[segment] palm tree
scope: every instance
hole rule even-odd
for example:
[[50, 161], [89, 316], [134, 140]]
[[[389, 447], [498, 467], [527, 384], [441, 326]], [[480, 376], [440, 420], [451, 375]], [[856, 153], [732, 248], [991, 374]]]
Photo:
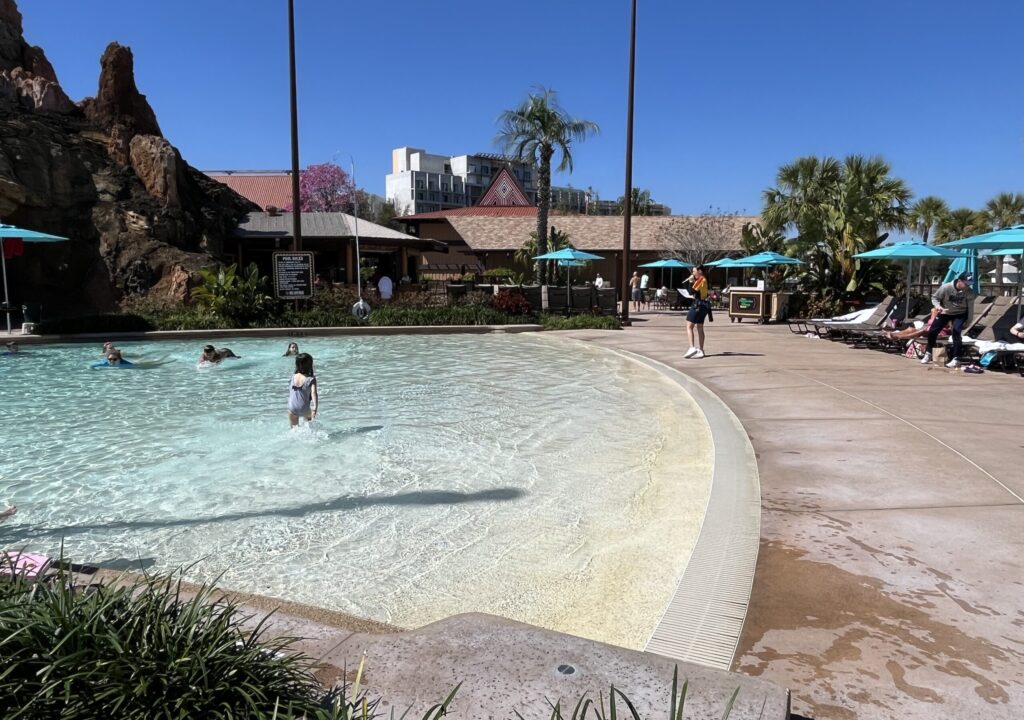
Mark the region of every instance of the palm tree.
[[[949, 209], [944, 200], [935, 196], [927, 196], [918, 200], [910, 209], [908, 219], [909, 224], [912, 230], [921, 237], [924, 244], [928, 244], [934, 230], [936, 230], [939, 224], [949, 214]], [[920, 262], [919, 267], [918, 283], [922, 285], [924, 281], [926, 262]]]
[[853, 255], [879, 246], [889, 230], [903, 230], [907, 225], [911, 192], [903, 181], [890, 175], [891, 168], [883, 159], [853, 155], [840, 162], [833, 158], [804, 157], [779, 169], [776, 188], [765, 190], [762, 217], [766, 231], [797, 231], [797, 248], [803, 252], [809, 278], [821, 293], [833, 296], [868, 284], [871, 274], [879, 274], [878, 264], [865, 264], [864, 268]]
[[983, 212], [992, 230], [1010, 227], [1024, 223], [1024, 194], [1003, 192], [987, 202]]
[[[632, 216], [648, 216], [652, 214], [654, 202], [651, 197], [650, 191], [636, 187], [632, 187], [630, 203]], [[617, 201], [619, 215], [624, 214], [625, 204], [625, 196], [620, 196]]]
[[[555, 91], [540, 87], [517, 108], [503, 112], [498, 118], [502, 127], [496, 139], [506, 153], [520, 160], [537, 166], [537, 249], [539, 255], [548, 252], [547, 224], [550, 207], [551, 164], [556, 151], [560, 154], [557, 171], [572, 171], [573, 165], [571, 146], [600, 131], [595, 122], [570, 117], [558, 106]], [[543, 263], [536, 263], [535, 270], [538, 284], [544, 284], [546, 272]]]
[[937, 236], [943, 242], [949, 242], [985, 232], [991, 229], [988, 219], [984, 213], [967, 208], [959, 208], [951, 211], [939, 222]]

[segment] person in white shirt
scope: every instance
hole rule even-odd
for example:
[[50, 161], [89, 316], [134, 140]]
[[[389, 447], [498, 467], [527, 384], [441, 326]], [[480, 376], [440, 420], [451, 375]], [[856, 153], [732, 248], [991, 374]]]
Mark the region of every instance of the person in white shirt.
[[646, 290], [649, 285], [649, 275], [645, 272], [641, 277], [640, 286], [641, 290]]
[[393, 293], [393, 284], [388, 275], [382, 275], [378, 281], [377, 288], [381, 301], [387, 302], [391, 300]]
[[600, 274], [598, 273], [594, 284], [597, 289], [601, 289], [604, 285], [604, 280]]

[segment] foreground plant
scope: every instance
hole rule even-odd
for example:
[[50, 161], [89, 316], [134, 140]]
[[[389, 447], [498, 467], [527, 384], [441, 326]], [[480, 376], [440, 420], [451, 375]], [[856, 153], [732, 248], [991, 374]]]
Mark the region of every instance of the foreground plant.
[[61, 572], [54, 578], [31, 585], [22, 579], [0, 582], [0, 716], [7, 718], [270, 718], [351, 718], [360, 716], [346, 713], [365, 703], [344, 693], [325, 702], [325, 692], [312, 676], [313, 660], [292, 650], [292, 639], [267, 637], [265, 618], [252, 630], [242, 624], [249, 619], [233, 604], [206, 586], [190, 597], [183, 591], [180, 575], [147, 576], [130, 583], [74, 588], [71, 575]]

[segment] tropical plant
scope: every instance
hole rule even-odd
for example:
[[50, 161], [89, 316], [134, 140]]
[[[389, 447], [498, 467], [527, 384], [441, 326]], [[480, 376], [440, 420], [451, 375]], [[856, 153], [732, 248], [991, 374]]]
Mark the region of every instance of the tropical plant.
[[778, 229], [769, 230], [759, 223], [745, 223], [741, 229], [740, 246], [747, 255], [751, 255], [763, 252], [775, 252], [785, 255], [786, 243], [785, 235]]
[[[548, 265], [548, 261], [534, 261], [533, 258], [544, 253], [538, 252], [537, 232], [531, 232], [528, 239], [524, 243], [514, 254], [514, 260], [528, 268], [532, 264]], [[559, 230], [553, 226], [549, 230], [547, 252], [553, 252], [572, 247], [569, 234]], [[551, 271], [550, 282], [557, 283], [560, 273], [557, 264]]]
[[939, 222], [936, 237], [944, 243], [986, 232], [991, 229], [990, 221], [984, 213], [967, 208], [958, 208], [949, 212]]
[[267, 278], [260, 275], [259, 270], [255, 263], [250, 263], [243, 274], [239, 276], [237, 264], [200, 269], [201, 284], [191, 291], [191, 299], [202, 309], [235, 322], [244, 324], [266, 313], [273, 299], [266, 292]]
[[892, 230], [904, 230], [907, 226], [911, 192], [903, 181], [890, 175], [891, 167], [882, 159], [853, 155], [840, 162], [834, 158], [803, 157], [779, 169], [775, 187], [764, 191], [762, 218], [767, 230], [796, 232], [795, 246], [807, 266], [804, 277], [808, 285], [827, 296], [866, 289], [877, 274], [887, 272], [882, 263], [861, 263], [854, 255], [877, 247]]
[[1004, 192], [997, 195], [986, 203], [983, 213], [991, 230], [1010, 227], [1024, 223], [1024, 194]]
[[[548, 253], [548, 216], [550, 209], [551, 165], [556, 151], [560, 156], [557, 171], [573, 170], [572, 145], [599, 131], [597, 124], [591, 121], [569, 117], [558, 105], [555, 91], [541, 87], [515, 109], [503, 112], [499, 118], [501, 129], [496, 139], [507, 154], [537, 167], [537, 254]], [[535, 272], [538, 284], [545, 284], [547, 267], [542, 263], [535, 263]]]
[[[944, 200], [935, 196], [926, 196], [916, 201], [909, 210], [908, 221], [910, 229], [921, 237], [923, 243], [928, 245], [939, 225], [949, 213], [949, 209]], [[926, 262], [919, 262], [918, 267], [918, 282], [923, 283], [926, 270]]]
[[[631, 191], [630, 206], [630, 214], [633, 216], [648, 216], [652, 214], [655, 203], [653, 201], [649, 190], [633, 187]], [[621, 216], [625, 211], [625, 196], [620, 196], [617, 201], [618, 211]]]

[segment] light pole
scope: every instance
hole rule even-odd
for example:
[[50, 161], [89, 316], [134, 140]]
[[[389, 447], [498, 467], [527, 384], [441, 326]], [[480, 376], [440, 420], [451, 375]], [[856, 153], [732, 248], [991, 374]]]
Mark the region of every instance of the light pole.
[[630, 325], [629, 314], [630, 288], [629, 283], [629, 265], [628, 260], [630, 252], [631, 236], [632, 190], [632, 168], [634, 96], [635, 46], [637, 0], [632, 0], [629, 59], [625, 168], [625, 186], [623, 212], [623, 259], [621, 281], [622, 308], [621, 319], [623, 325]]
[[288, 0], [289, 73], [290, 79], [290, 118], [291, 130], [292, 192], [293, 236], [294, 251], [302, 251], [300, 194], [299, 185], [299, 147], [298, 140], [297, 95], [295, 48], [294, 13], [294, 0]]
[[348, 155], [351, 167], [351, 180], [353, 191], [353, 195], [355, 254], [355, 267], [357, 282], [357, 302], [353, 305], [352, 314], [361, 322], [367, 319], [371, 311], [371, 306], [362, 298], [361, 283], [361, 270], [360, 245], [358, 227], [358, 191], [356, 183], [356, 169], [354, 158], [350, 153], [339, 151], [334, 156], [342, 154]]

